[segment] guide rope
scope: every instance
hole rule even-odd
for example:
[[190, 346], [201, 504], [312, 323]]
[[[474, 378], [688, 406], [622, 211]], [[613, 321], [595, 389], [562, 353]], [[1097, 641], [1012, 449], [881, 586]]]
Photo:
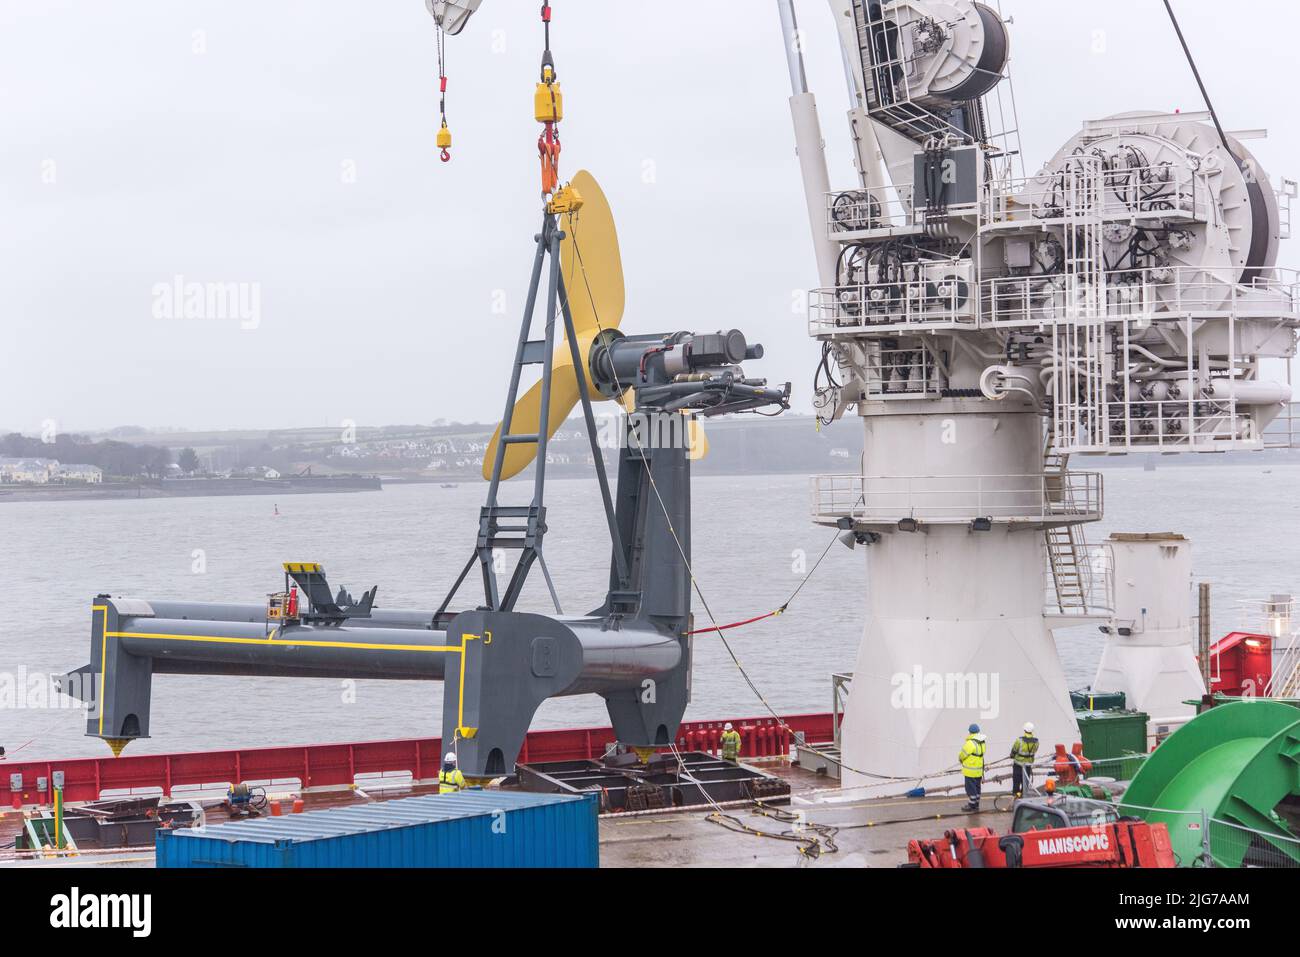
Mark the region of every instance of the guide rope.
[[746, 619], [715, 627], [708, 627], [685, 632], [686, 636], [729, 630], [781, 615], [786, 611], [807, 582], [817, 570], [834, 544], [838, 539], [838, 530], [833, 536], [810, 571], [803, 577], [787, 600], [775, 610]]

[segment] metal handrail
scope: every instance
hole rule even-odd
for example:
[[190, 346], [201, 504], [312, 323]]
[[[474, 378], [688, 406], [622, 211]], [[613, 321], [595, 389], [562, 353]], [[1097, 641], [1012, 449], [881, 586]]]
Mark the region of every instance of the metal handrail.
[[[984, 278], [977, 283], [978, 296], [963, 276], [959, 278], [968, 291], [963, 299], [956, 282], [948, 292], [936, 295], [932, 277], [890, 282], [849, 284], [813, 289], [809, 294], [809, 334], [829, 335], [891, 325], [914, 326], [958, 324], [981, 328], [1046, 325], [1076, 321], [1100, 295], [1089, 285], [1063, 273]], [[1280, 318], [1300, 323], [1300, 271], [1276, 268], [1272, 277], [1257, 277], [1245, 285], [1237, 281], [1237, 275], [1190, 267], [1160, 267], [1137, 270], [1118, 270], [1102, 273], [1105, 317], [1109, 319], [1149, 322], [1180, 321], [1189, 315]], [[919, 263], [923, 267], [944, 266], [942, 261]]]
[[[1004, 182], [1003, 189], [988, 196], [981, 209], [982, 222], [991, 224], [1054, 221], [1084, 214], [1114, 219], [1153, 218], [1166, 219], [1182, 217], [1195, 221], [1206, 221], [1213, 206], [1206, 173], [1173, 164], [1105, 170], [1096, 163], [1091, 170], [1068, 168], [1056, 171], [1042, 171], [1030, 176], [1013, 177]], [[1081, 177], [1095, 177], [1099, 189], [1082, 191], [1073, 188]], [[1077, 197], [1085, 197], [1085, 202], [1071, 202]]]
[[1300, 448], [1300, 404], [1294, 401], [1287, 404], [1286, 408], [1264, 429], [1262, 437], [1266, 448], [1278, 448], [1291, 449]]
[[[1276, 267], [1271, 277], [1257, 277], [1245, 284], [1238, 282], [1239, 272], [1188, 267], [1156, 267], [1136, 270], [1115, 270], [1103, 273], [1107, 318], [1159, 321], [1180, 319], [1189, 314], [1246, 317], [1253, 315], [1288, 318], [1300, 323], [1300, 271]], [[980, 326], [1037, 325], [1073, 321], [1080, 313], [1082, 301], [1091, 291], [1064, 274], [1038, 275], [987, 278], [980, 282]]]
[[1045, 553], [1044, 582], [1044, 603], [1045, 615], [1060, 618], [1078, 617], [1083, 618], [1109, 617], [1115, 610], [1113, 551], [1104, 543], [1083, 543], [1075, 546], [1076, 555], [1084, 559], [1075, 563], [1078, 574], [1081, 593], [1077, 605], [1064, 602], [1059, 590], [1050, 555]]
[[[954, 282], [949, 292], [936, 294], [934, 281], [926, 279], [884, 284], [865, 283], [815, 289], [809, 293], [809, 333], [814, 336], [895, 325], [921, 325], [958, 324], [974, 327], [976, 322], [975, 304], [965, 277], [960, 277], [961, 284], [967, 287], [966, 295], [961, 297], [958, 283]], [[871, 298], [872, 289], [888, 287], [888, 300], [875, 303]]]
[[856, 233], [867, 231], [905, 229], [918, 225], [923, 221], [920, 213], [912, 205], [913, 187], [910, 183], [897, 186], [863, 187], [825, 192], [825, 226], [828, 238], [841, 240]]
[[[980, 199], [957, 208], [977, 213], [981, 227], [1057, 221], [1085, 214], [1106, 219], [1130, 221], [1143, 218], [1174, 219], [1202, 222], [1208, 218], [1213, 205], [1206, 173], [1172, 165], [1105, 170], [1096, 163], [1093, 169], [1068, 169], [1048, 174], [1040, 172], [1031, 176], [1004, 176], [987, 184]], [[896, 229], [920, 225], [925, 217], [912, 203], [916, 184], [903, 184], [835, 190], [825, 193], [827, 235], [831, 238], [843, 238], [844, 234], [867, 230]], [[1142, 176], [1167, 177], [1159, 181], [1142, 182]], [[836, 204], [845, 196], [855, 198], [854, 202]], [[1081, 188], [1086, 180], [1096, 187]]]
[[1273, 670], [1263, 690], [1263, 697], [1271, 697], [1278, 696], [1280, 691], [1285, 691], [1300, 672], [1300, 636], [1290, 635], [1291, 641], [1290, 645], [1273, 665]]
[[1003, 475], [959, 475], [865, 476], [858, 474], [813, 476], [813, 518], [847, 517], [859, 522], [895, 522], [906, 517], [938, 522], [968, 521], [978, 518], [1050, 521], [1054, 519], [1099, 516], [1103, 508], [1103, 481], [1100, 473], [1068, 471], [1045, 474]]
[[[1111, 437], [1110, 444], [1142, 448], [1177, 448], [1210, 445], [1228, 440], [1243, 441], [1249, 438], [1228, 413], [1228, 400], [1205, 400], [1193, 394], [1183, 398], [1159, 400], [1135, 398], [1127, 402], [1107, 402], [1109, 421], [1120, 430]], [[1208, 412], [1200, 411], [1207, 406], [1221, 406]]]

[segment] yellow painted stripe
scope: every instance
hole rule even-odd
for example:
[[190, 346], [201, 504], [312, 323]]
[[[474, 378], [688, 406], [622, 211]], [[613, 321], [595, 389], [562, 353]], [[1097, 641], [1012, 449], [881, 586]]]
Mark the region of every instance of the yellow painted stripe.
[[129, 632], [111, 632], [108, 637], [185, 641], [205, 643], [242, 644], [264, 646], [341, 648], [348, 649], [410, 651], [417, 652], [461, 653], [463, 648], [452, 646], [439, 646], [328, 641], [233, 637]]
[[[464, 728], [463, 712], [464, 708], [464, 687], [466, 667], [466, 657], [465, 653], [468, 640], [480, 638], [482, 636], [462, 633], [462, 642], [460, 648], [461, 658], [459, 674], [458, 713], [457, 730], [459, 734]], [[471, 738], [471, 735], [464, 735]], [[490, 640], [490, 631], [488, 635]]]
[[100, 696], [99, 705], [98, 734], [103, 735], [104, 712], [106, 701], [105, 687], [106, 675], [106, 651], [107, 633], [106, 628], [108, 607], [104, 605], [92, 605], [92, 620], [94, 611], [102, 612], [104, 616], [101, 627], [101, 662], [100, 685], [98, 691]]

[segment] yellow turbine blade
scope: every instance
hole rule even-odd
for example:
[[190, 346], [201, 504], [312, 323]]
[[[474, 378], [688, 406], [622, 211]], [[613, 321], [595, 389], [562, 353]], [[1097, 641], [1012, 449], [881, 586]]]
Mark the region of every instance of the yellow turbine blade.
[[709, 441], [702, 421], [698, 419], [690, 419], [688, 425], [688, 459], [693, 460], [701, 460], [709, 453]]
[[584, 333], [619, 327], [624, 310], [625, 289], [614, 219], [606, 197], [593, 176], [581, 169], [570, 182], [582, 197], [584, 205], [575, 213], [564, 214], [559, 221], [566, 237], [561, 241], [561, 266], [575, 328], [580, 338]]
[[[580, 399], [578, 384], [571, 362], [561, 367], [558, 362], [552, 373], [548, 426], [548, 438], [560, 427]], [[533, 434], [538, 433], [542, 400], [542, 384], [539, 380], [515, 404], [511, 426], [511, 435]], [[501, 479], [508, 479], [522, 471], [533, 461], [537, 453], [537, 444], [532, 442], [509, 444], [506, 449]], [[486, 451], [483, 464], [483, 477], [490, 479], [501, 429], [499, 424]]]
[[[593, 176], [583, 169], [570, 182], [584, 200], [579, 211], [562, 215], [559, 223], [565, 234], [560, 250], [561, 266], [581, 360], [585, 365], [593, 341], [601, 330], [616, 329], [622, 320], [625, 298], [624, 283], [615, 225], [608, 201]], [[554, 351], [547, 437], [555, 433], [580, 401], [578, 382], [567, 342], [561, 332]], [[539, 428], [542, 385], [540, 381], [515, 403], [510, 430], [511, 435], [537, 434]], [[508, 444], [501, 478], [508, 479], [525, 469], [537, 455], [536, 442]], [[485, 479], [490, 479], [502, 428], [498, 424], [485, 454], [482, 472]], [[584, 369], [592, 402], [603, 399], [591, 384], [589, 370]]]

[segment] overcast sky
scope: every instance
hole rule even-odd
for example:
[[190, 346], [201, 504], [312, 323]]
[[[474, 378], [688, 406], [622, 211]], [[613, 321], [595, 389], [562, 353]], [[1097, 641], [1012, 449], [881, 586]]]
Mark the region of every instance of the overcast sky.
[[[435, 30], [421, 0], [119, 0], [115, 3], [0, 0], [0, 429], [38, 432], [50, 420], [63, 432], [131, 424], [200, 429], [493, 420], [500, 411], [539, 218], [533, 89], [542, 42], [537, 0], [487, 0], [461, 36], [447, 39], [453, 162], [438, 162]], [[553, 48], [565, 95], [562, 174], [588, 167], [604, 186], [618, 222], [627, 286], [626, 331], [738, 328], [767, 346], [767, 358], [748, 371], [795, 383], [795, 408], [806, 410], [817, 348], [792, 306], [796, 291], [817, 282], [787, 109], [788, 83], [775, 0], [732, 0], [669, 5], [630, 0], [554, 0]], [[1012, 25], [1012, 64], [1027, 166], [1034, 170], [1088, 118], [1125, 110], [1200, 110], [1199, 95], [1159, 0], [1004, 0]], [[1175, 6], [1227, 129], [1270, 128], [1270, 140], [1249, 143], [1270, 175], [1295, 175], [1293, 2], [1178, 0]], [[852, 185], [844, 78], [828, 9], [823, 0], [797, 0], [811, 85], [818, 96], [834, 187]], [[158, 318], [159, 286], [184, 281], [243, 283], [258, 295], [256, 320]]]

